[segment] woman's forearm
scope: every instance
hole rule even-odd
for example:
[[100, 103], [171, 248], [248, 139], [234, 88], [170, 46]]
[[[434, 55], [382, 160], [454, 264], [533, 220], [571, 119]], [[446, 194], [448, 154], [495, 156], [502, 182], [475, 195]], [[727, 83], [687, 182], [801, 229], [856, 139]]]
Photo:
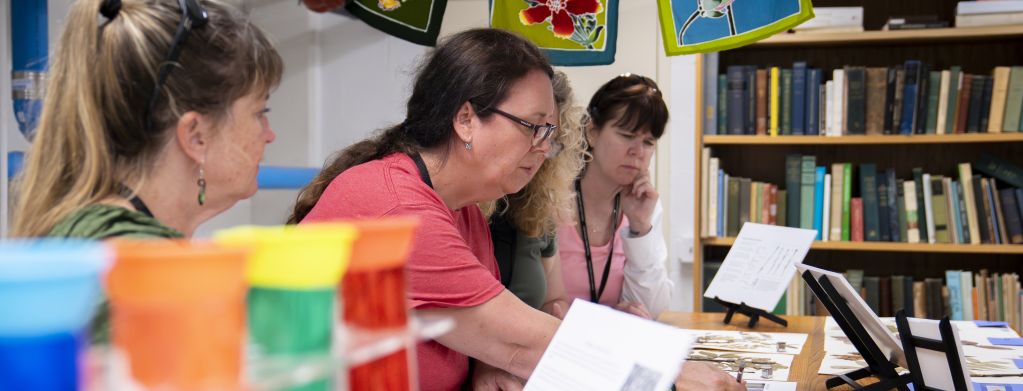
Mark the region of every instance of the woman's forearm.
[[436, 340], [447, 347], [524, 379], [528, 378], [531, 374], [560, 324], [560, 320], [526, 305], [505, 289], [501, 294], [478, 306], [462, 308], [451, 308], [423, 310], [419, 312], [450, 317], [455, 321], [455, 329]]

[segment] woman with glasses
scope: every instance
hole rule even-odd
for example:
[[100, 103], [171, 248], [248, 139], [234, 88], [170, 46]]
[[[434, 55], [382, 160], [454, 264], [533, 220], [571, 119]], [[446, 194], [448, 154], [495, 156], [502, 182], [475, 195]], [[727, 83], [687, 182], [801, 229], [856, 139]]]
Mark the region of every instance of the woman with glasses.
[[648, 318], [654, 317], [668, 307], [673, 286], [667, 276], [664, 263], [667, 257], [666, 245], [660, 228], [662, 211], [656, 191], [651, 183], [648, 169], [657, 141], [663, 134], [668, 117], [668, 110], [655, 83], [650, 79], [639, 75], [625, 74], [606, 83], [594, 94], [587, 108], [589, 119], [585, 133], [591, 158], [573, 186], [576, 192], [572, 219], [560, 222], [557, 232], [563, 282], [569, 298], [578, 298], [611, 306]]
[[573, 95], [567, 76], [562, 72], [556, 71], [552, 81], [554, 94], [559, 113], [557, 134], [553, 136], [552, 147], [547, 159], [526, 187], [495, 202], [481, 205], [485, 213], [491, 216], [490, 225], [495, 254], [500, 270], [502, 284], [526, 304], [558, 317], [563, 317], [568, 305], [561, 281], [555, 234], [558, 217], [569, 213], [574, 201], [570, 184], [582, 168], [585, 150], [581, 124], [583, 110], [574, 104]]
[[282, 77], [282, 59], [261, 31], [234, 7], [214, 0], [77, 0], [72, 6], [58, 47], [54, 53], [41, 117], [19, 182], [12, 234], [16, 236], [49, 236], [103, 239], [121, 236], [152, 238], [189, 237], [201, 223], [256, 193], [257, 166], [265, 146], [276, 138], [267, 121], [267, 98]]
[[[407, 306], [421, 314], [436, 314], [452, 318], [456, 325], [453, 331], [416, 348], [420, 386], [423, 391], [459, 389], [469, 377], [469, 357], [475, 359], [476, 386], [485, 389], [515, 389], [531, 374], [561, 321], [525, 304], [501, 286], [487, 222], [477, 204], [520, 191], [533, 177], [551, 151], [558, 113], [551, 84], [552, 69], [538, 48], [512, 33], [490, 29], [476, 29], [455, 34], [436, 47], [419, 69], [403, 122], [340, 152], [299, 196], [290, 223], [393, 216], [416, 216], [419, 220], [408, 262]], [[694, 382], [718, 389], [737, 383], [722, 372], [701, 364], [687, 364], [684, 370]]]

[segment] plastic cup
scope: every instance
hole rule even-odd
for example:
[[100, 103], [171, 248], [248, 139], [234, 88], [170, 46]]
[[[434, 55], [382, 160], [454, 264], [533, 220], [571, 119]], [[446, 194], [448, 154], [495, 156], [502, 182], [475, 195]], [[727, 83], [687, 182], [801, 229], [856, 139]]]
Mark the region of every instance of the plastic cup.
[[[408, 322], [408, 312], [406, 304], [406, 277], [404, 268], [411, 248], [414, 230], [418, 225], [418, 220], [411, 218], [395, 218], [372, 221], [361, 221], [352, 223], [359, 229], [360, 236], [355, 242], [350, 265], [342, 284], [341, 294], [344, 304], [343, 319], [349, 325], [368, 330], [376, 330], [406, 327]], [[405, 349], [377, 360], [351, 369], [349, 375], [349, 387], [352, 391], [381, 389], [396, 390], [409, 390], [413, 380], [410, 376], [408, 353]]]
[[[249, 333], [254, 353], [260, 356], [285, 358], [312, 355], [329, 354], [331, 349], [336, 287], [348, 263], [352, 243], [358, 232], [348, 224], [312, 224], [299, 226], [267, 227], [241, 227], [215, 233], [215, 240], [222, 244], [247, 247], [252, 250], [247, 276], [251, 286], [248, 299], [249, 313]], [[328, 390], [328, 381], [320, 380], [289, 390]]]
[[98, 243], [78, 241], [40, 240], [0, 243], [0, 390], [76, 390], [81, 386], [80, 372], [82, 351], [88, 322], [100, 299], [101, 289], [99, 276], [109, 262], [110, 254], [107, 248]]
[[191, 390], [236, 390], [241, 388], [242, 347], [245, 313], [245, 274], [246, 251], [236, 248], [226, 248], [207, 243], [165, 240], [155, 241], [134, 241], [121, 240], [113, 242], [118, 260], [108, 277], [108, 288], [112, 311], [111, 321], [114, 347], [124, 353], [128, 360], [132, 379], [148, 389]]

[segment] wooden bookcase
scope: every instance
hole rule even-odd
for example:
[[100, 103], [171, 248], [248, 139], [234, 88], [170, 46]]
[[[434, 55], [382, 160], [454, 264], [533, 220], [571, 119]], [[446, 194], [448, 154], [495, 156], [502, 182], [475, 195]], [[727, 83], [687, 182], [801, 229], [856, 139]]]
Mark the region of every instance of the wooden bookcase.
[[[928, 173], [957, 176], [956, 165], [962, 162], [974, 162], [983, 153], [991, 153], [1023, 166], [1023, 133], [931, 135], [868, 135], [833, 137], [815, 136], [776, 136], [704, 135], [703, 117], [698, 115], [696, 128], [695, 237], [693, 270], [694, 310], [702, 309], [704, 259], [723, 260], [734, 238], [702, 238], [701, 204], [703, 147], [710, 147], [728, 174], [785, 186], [785, 155], [790, 154], [815, 155], [819, 166], [839, 162], [876, 163], [879, 168], [894, 168], [899, 179], [911, 178], [913, 167], [921, 167]], [[794, 61], [806, 61], [810, 66], [825, 69], [825, 79], [830, 79], [830, 71], [845, 65], [872, 66], [893, 66], [912, 59], [929, 63], [936, 69], [947, 69], [955, 64], [971, 74], [989, 74], [995, 66], [1023, 65], [1023, 26], [986, 27], [807, 35], [780, 35], [746, 47], [718, 53], [718, 69], [705, 69], [705, 59], [698, 58], [697, 113], [704, 113], [703, 90], [717, 87], [703, 85], [705, 72], [721, 73], [728, 65], [745, 65], [790, 67]], [[1023, 273], [1023, 245], [916, 244], [885, 242], [814, 242], [805, 263], [838, 271], [854, 268], [865, 270], [866, 274], [905, 274], [920, 278], [943, 276], [946, 269], [978, 270], [985, 267], [993, 271]], [[867, 3], [867, 22], [876, 19]], [[947, 13], [950, 4], [943, 4], [942, 13]]]

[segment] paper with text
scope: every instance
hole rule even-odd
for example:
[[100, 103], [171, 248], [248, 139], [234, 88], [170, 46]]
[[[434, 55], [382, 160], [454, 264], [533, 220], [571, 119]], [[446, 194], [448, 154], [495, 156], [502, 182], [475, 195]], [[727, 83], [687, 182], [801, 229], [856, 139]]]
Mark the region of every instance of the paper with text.
[[747, 391], [797, 391], [797, 382], [769, 382], [747, 381], [746, 385]]
[[744, 303], [750, 307], [761, 309], [769, 312], [773, 310], [786, 290], [796, 271], [794, 265], [802, 263], [816, 235], [816, 230], [811, 230], [751, 223], [745, 222], [721, 266], [704, 295], [707, 299], [717, 297], [724, 301], [737, 304]]
[[634, 316], [600, 305], [576, 299], [525, 386], [526, 391], [557, 391], [566, 390], [611, 391], [668, 390], [673, 383], [690, 348], [692, 337], [677, 328]]

